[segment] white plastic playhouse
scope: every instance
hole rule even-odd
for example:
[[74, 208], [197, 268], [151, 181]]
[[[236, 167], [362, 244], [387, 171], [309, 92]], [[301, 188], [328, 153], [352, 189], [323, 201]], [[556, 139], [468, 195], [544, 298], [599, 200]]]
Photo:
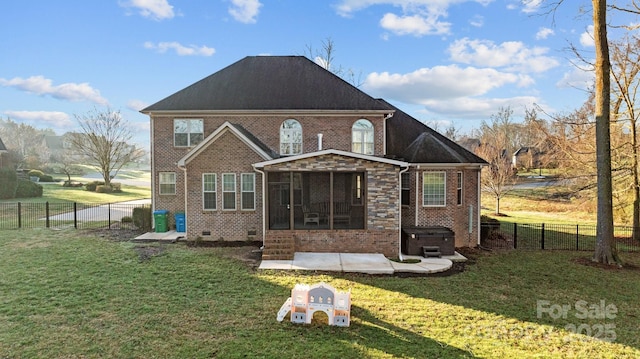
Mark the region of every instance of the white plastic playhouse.
[[310, 324], [314, 313], [319, 310], [326, 313], [328, 317], [328, 324], [338, 326], [350, 326], [351, 292], [338, 292], [331, 286], [323, 282], [313, 285], [298, 284], [291, 290], [291, 297], [283, 304], [278, 313], [277, 319], [280, 323], [288, 313], [291, 312], [291, 322]]

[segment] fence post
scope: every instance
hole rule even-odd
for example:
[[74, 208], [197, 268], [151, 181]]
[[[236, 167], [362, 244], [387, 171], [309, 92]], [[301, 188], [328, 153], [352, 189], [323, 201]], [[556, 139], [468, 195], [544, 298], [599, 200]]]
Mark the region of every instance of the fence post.
[[580, 225], [576, 224], [576, 251], [579, 251], [579, 226]]
[[21, 217], [21, 202], [18, 202], [18, 228], [22, 228]]
[[74, 223], [74, 228], [76, 229], [78, 228], [77, 223], [77, 202], [74, 202], [73, 205]]
[[545, 250], [545, 225], [546, 224], [542, 223], [541, 228], [541, 249]]
[[49, 203], [48, 200], [45, 204], [46, 222], [46, 228], [50, 228], [49, 207]]
[[513, 241], [514, 249], [517, 249], [517, 223], [514, 223], [513, 234]]
[[111, 229], [111, 203], [108, 203], [108, 228]]

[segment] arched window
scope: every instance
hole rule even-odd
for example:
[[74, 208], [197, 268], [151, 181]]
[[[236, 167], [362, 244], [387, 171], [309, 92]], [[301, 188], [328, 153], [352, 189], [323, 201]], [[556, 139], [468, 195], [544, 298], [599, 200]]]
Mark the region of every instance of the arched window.
[[297, 120], [293, 119], [286, 119], [282, 124], [280, 130], [280, 155], [294, 155], [302, 153], [302, 128], [300, 124]]
[[374, 128], [371, 122], [365, 119], [359, 119], [353, 124], [352, 129], [352, 151], [358, 153], [370, 155], [374, 155]]

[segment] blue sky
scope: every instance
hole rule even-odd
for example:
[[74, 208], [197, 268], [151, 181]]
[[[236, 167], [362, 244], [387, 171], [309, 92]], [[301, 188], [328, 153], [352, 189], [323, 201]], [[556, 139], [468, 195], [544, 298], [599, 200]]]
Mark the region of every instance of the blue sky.
[[539, 15], [546, 10], [541, 0], [137, 0], [22, 0], [2, 2], [0, 17], [0, 116], [42, 128], [52, 128], [59, 134], [76, 129], [75, 115], [86, 114], [94, 108], [119, 110], [131, 124], [140, 145], [148, 146], [149, 120], [139, 110], [247, 56], [260, 55], [307, 55], [309, 46], [320, 51], [323, 41], [331, 38], [335, 46], [334, 65], [353, 71], [361, 84], [360, 88], [372, 96], [384, 98], [421, 121], [436, 123], [442, 131], [451, 124], [465, 132], [476, 127], [502, 106], [511, 106], [517, 119], [534, 103], [553, 113], [572, 111], [586, 100], [584, 89], [590, 83], [592, 74], [575, 68], [575, 57], [566, 48], [572, 43], [588, 57], [593, 55], [593, 41], [590, 34], [591, 13], [580, 15], [580, 6], [590, 8], [590, 1], [578, 0], [564, 3], [554, 17]]

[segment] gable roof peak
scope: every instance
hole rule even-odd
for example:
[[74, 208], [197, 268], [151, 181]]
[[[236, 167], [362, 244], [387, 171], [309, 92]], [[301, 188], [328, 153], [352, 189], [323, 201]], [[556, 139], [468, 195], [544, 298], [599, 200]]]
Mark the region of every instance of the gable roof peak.
[[317, 110], [384, 111], [390, 109], [385, 103], [370, 96], [304, 56], [248, 56], [142, 110], [142, 114], [160, 111], [207, 111], [288, 110]]

